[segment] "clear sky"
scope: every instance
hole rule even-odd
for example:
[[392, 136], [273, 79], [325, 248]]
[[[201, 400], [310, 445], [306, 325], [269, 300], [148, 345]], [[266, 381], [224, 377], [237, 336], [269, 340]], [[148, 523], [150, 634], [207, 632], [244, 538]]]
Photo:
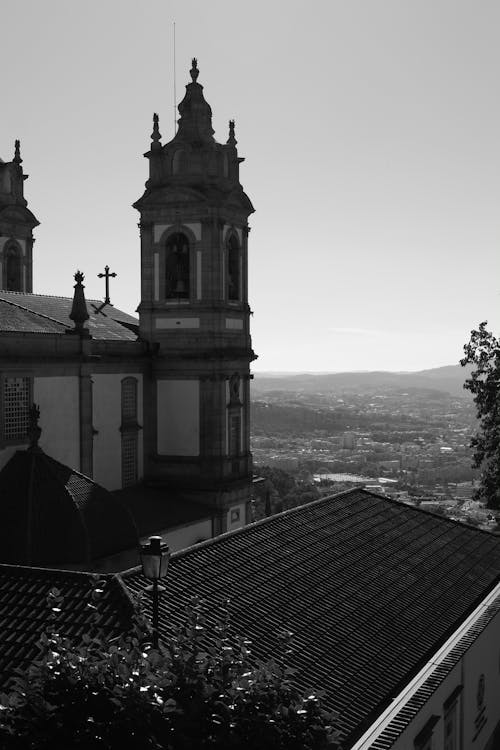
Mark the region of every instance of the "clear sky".
[[139, 301], [139, 259], [138, 214], [130, 205], [142, 194], [148, 164], [142, 155], [149, 147], [153, 112], [159, 112], [163, 143], [171, 139], [174, 126], [172, 24], [176, 22], [177, 102], [182, 98], [192, 57], [197, 56], [206, 99], [212, 106], [217, 141], [227, 141], [227, 119], [235, 117], [243, 187], [255, 205], [249, 246], [253, 344], [260, 356], [253, 369], [332, 371], [363, 369], [413, 370], [458, 362], [470, 330], [485, 318], [498, 335], [500, 327], [500, 5], [498, 0], [254, 0], [86, 0], [6, 0], [2, 3], [0, 157], [11, 160], [14, 138], [21, 138], [29, 206], [42, 223], [36, 230], [34, 292], [71, 296], [75, 268], [85, 271], [88, 297], [102, 297], [104, 290], [97, 274], [107, 262], [118, 275], [111, 285], [111, 300], [119, 307], [133, 313]]

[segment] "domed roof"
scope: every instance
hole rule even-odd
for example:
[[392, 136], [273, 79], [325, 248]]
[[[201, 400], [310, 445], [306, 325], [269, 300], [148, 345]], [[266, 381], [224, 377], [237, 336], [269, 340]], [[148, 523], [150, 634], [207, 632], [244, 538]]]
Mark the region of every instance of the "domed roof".
[[34, 445], [26, 450], [16, 452], [0, 472], [0, 562], [38, 566], [87, 563], [139, 545], [137, 531], [131, 515], [118, 499], [91, 479], [45, 454], [38, 446]]

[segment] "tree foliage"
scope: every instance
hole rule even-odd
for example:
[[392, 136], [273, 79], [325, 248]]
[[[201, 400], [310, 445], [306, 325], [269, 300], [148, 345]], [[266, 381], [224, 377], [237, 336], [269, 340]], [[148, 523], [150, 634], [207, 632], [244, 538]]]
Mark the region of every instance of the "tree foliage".
[[473, 459], [473, 466], [481, 469], [480, 482], [475, 498], [485, 502], [490, 508], [500, 508], [500, 339], [495, 338], [487, 329], [487, 321], [480, 323], [478, 330], [471, 331], [471, 339], [464, 347], [464, 356], [460, 362], [462, 366], [469, 364], [473, 366], [471, 377], [466, 380], [464, 386], [473, 395], [479, 422], [479, 429], [471, 441], [471, 446], [474, 450]]
[[[187, 610], [185, 624], [177, 629], [170, 640], [154, 650], [148, 642], [148, 628], [141, 616], [137, 615], [131, 632], [108, 643], [102, 633], [85, 635], [77, 645], [56, 632], [47, 632], [41, 639], [39, 656], [26, 672], [19, 671], [9, 693], [0, 696], [0, 745], [3, 750], [155, 750], [241, 750], [255, 750], [268, 747], [277, 750], [319, 750], [339, 747], [332, 723], [335, 717], [321, 708], [319, 694], [302, 696], [292, 685], [293, 672], [286, 666], [286, 637], [283, 654], [275, 660], [265, 663], [253, 661], [249, 640], [231, 637], [227, 609], [222, 609], [216, 625], [208, 629], [203, 605], [195, 600]], [[52, 596], [53, 611], [59, 611], [61, 605], [57, 590]], [[97, 619], [99, 607], [92, 603]]]

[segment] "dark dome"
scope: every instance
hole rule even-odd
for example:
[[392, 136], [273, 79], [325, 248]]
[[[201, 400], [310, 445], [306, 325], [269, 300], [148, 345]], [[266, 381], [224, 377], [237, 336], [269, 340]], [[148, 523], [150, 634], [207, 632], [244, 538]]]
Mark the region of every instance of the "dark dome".
[[0, 562], [6, 563], [35, 565], [76, 564], [87, 563], [138, 546], [138, 536], [134, 521], [126, 508], [112, 494], [89, 478], [46, 455], [39, 447], [17, 452], [0, 472]]

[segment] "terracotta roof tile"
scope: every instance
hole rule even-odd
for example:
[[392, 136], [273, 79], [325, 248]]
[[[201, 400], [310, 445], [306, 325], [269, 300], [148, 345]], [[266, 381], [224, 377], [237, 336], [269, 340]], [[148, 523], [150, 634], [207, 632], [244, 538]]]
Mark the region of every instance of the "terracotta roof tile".
[[[7, 291], [0, 291], [0, 331], [5, 331], [43, 333], [65, 333], [65, 329], [73, 329], [74, 325], [69, 316], [72, 305], [72, 298]], [[108, 340], [137, 340], [138, 328], [138, 319], [108, 304], [99, 312], [95, 312], [102, 306], [102, 301], [96, 300], [87, 300], [87, 306], [90, 317], [87, 326], [93, 338]]]
[[76, 640], [92, 630], [94, 616], [88, 605], [92, 584], [96, 581], [103, 581], [100, 605], [101, 618], [97, 625], [103, 628], [106, 638], [116, 637], [130, 628], [133, 611], [133, 603], [117, 576], [97, 576], [87, 573], [28, 568], [18, 566], [0, 565], [0, 686], [4, 689], [16, 668], [25, 669], [38, 653], [37, 643], [50, 620], [50, 606], [48, 597], [51, 590], [56, 587], [63, 598], [61, 613], [57, 620], [57, 629], [61, 634]]
[[[499, 579], [500, 571], [500, 539], [492, 535], [362, 490], [353, 490], [289, 511], [173, 555], [161, 609], [165, 637], [170, 626], [183, 621], [185, 606], [195, 594], [207, 601], [210, 621], [214, 620], [217, 607], [229, 596], [233, 631], [252, 639], [254, 655], [264, 658], [279, 653], [279, 630], [284, 628], [293, 632], [291, 665], [297, 670], [296, 683], [305, 689], [324, 688], [327, 692], [327, 706], [340, 712], [339, 724], [344, 737], [351, 743], [431, 656]], [[141, 592], [146, 584], [138, 569], [124, 574], [124, 581], [134, 592]], [[142, 601], [149, 607], [149, 596]]]

